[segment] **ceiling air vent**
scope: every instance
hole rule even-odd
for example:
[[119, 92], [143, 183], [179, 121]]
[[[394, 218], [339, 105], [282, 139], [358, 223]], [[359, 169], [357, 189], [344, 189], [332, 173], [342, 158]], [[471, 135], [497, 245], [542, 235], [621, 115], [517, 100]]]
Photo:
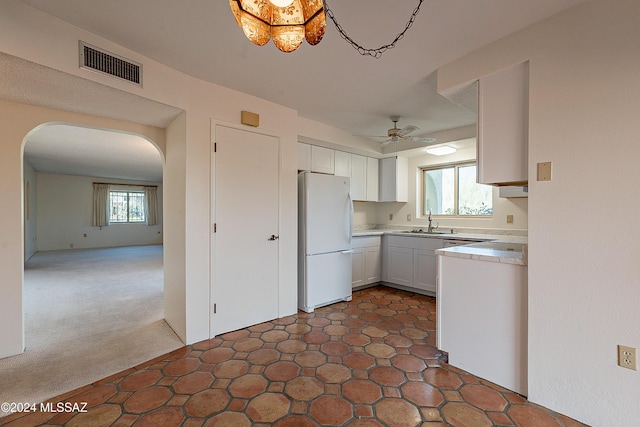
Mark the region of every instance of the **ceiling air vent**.
[[142, 87], [142, 65], [129, 60], [81, 41], [80, 40], [79, 45], [80, 68], [91, 70], [119, 78], [138, 85]]

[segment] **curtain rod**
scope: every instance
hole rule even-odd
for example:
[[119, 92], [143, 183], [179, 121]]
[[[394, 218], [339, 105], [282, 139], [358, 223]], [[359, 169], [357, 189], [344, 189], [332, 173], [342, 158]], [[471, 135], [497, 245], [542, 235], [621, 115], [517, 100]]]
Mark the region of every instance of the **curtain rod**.
[[114, 185], [123, 186], [142, 187], [159, 187], [156, 185], [134, 184], [122, 184], [118, 183], [98, 182], [93, 182], [93, 184], [97, 184]]

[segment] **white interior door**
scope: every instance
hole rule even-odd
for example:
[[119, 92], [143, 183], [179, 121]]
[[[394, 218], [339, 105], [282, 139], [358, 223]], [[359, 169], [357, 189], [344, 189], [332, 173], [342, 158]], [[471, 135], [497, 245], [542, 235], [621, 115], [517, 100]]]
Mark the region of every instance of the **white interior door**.
[[213, 219], [215, 230], [213, 234], [212, 287], [212, 299], [215, 309], [211, 317], [211, 336], [270, 320], [278, 317], [278, 251], [279, 161], [279, 138], [216, 124], [215, 129], [216, 150], [213, 156], [214, 172], [213, 176], [215, 192], [214, 196]]

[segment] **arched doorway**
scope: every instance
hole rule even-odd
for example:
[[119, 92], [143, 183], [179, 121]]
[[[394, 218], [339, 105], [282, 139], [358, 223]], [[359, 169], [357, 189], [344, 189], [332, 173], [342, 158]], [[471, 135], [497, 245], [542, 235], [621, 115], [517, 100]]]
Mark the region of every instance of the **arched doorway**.
[[[157, 145], [147, 137], [122, 131], [56, 122], [37, 126], [25, 137], [23, 166], [25, 261], [23, 296], [23, 310], [25, 317], [25, 353], [14, 357], [13, 369], [20, 373], [19, 378], [9, 378], [12, 398], [40, 401], [120, 371], [179, 347], [183, 344], [163, 319], [162, 214], [162, 154]], [[144, 221], [117, 221], [106, 227], [94, 227], [91, 222], [93, 182], [109, 183], [113, 193], [145, 196], [144, 188], [156, 187], [158, 199], [158, 222], [150, 225]], [[20, 370], [20, 363], [30, 368]], [[24, 373], [35, 376], [30, 380]]]

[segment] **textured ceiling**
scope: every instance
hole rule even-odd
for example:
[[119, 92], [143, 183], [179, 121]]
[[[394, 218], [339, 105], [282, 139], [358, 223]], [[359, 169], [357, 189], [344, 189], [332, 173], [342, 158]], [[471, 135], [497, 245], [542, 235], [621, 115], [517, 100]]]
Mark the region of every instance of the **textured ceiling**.
[[[279, 52], [272, 43], [259, 48], [248, 41], [235, 23], [227, 0], [22, 0], [28, 4], [190, 75], [266, 99], [296, 109], [301, 116], [361, 135], [385, 135], [391, 124], [389, 115], [402, 115], [399, 127], [409, 124], [419, 126], [422, 134], [474, 124], [474, 114], [442, 98], [435, 91], [435, 71], [440, 67], [482, 46], [585, 0], [425, 0], [414, 24], [394, 49], [389, 50], [379, 59], [362, 56], [342, 39], [332, 23], [328, 21], [326, 34], [319, 46], [304, 44], [295, 52], [287, 54]], [[342, 26], [352, 38], [365, 47], [377, 47], [391, 42], [403, 28], [417, 5], [418, 0], [329, 0], [328, 4]]]
[[[143, 138], [131, 135], [73, 126], [49, 125], [40, 128], [30, 136], [25, 145], [25, 159], [37, 172], [54, 173], [158, 182], [162, 181], [162, 161], [159, 153], [151, 143]], [[0, 98], [12, 101], [121, 120], [132, 121], [146, 125], [164, 128], [180, 114], [182, 110], [20, 59], [0, 52]]]
[[[388, 116], [401, 115], [399, 127], [411, 124], [420, 128], [415, 134], [443, 134], [475, 123], [475, 113], [440, 96], [436, 91], [436, 69], [484, 45], [586, 0], [424, 0], [421, 11], [404, 39], [378, 59], [360, 55], [340, 37], [334, 25], [328, 21], [325, 37], [318, 46], [304, 44], [294, 53], [280, 53], [271, 43], [260, 48], [248, 41], [236, 25], [227, 0], [21, 0], [25, 3], [187, 74], [295, 109], [301, 116], [345, 130], [355, 135], [385, 135], [392, 124]], [[0, 98], [114, 118], [121, 118], [156, 126], [164, 126], [181, 112], [177, 109], [39, 66], [26, 67], [15, 58], [9, 60], [0, 53]], [[404, 27], [419, 0], [360, 0], [338, 1], [329, 0], [329, 5], [342, 26], [352, 38], [365, 47], [374, 48], [389, 43]], [[54, 85], [36, 87], [28, 82], [42, 82], [53, 78]], [[374, 150], [378, 143], [372, 140], [371, 145]], [[397, 150], [409, 148], [398, 145]]]
[[0, 98], [11, 101], [44, 106], [57, 109], [128, 121], [164, 128], [180, 114], [182, 110], [94, 82], [74, 76], [0, 52]]

